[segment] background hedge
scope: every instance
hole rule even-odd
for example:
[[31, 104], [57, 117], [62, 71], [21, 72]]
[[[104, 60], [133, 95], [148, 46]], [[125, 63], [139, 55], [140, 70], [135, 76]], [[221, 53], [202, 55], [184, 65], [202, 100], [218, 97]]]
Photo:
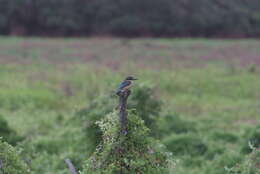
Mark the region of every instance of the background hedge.
[[85, 0], [0, 0], [0, 34], [23, 35], [71, 36], [108, 35], [132, 37], [137, 36], [169, 37], [170, 36], [205, 37], [260, 37], [260, 0], [198, 0], [194, 1], [180, 0]]

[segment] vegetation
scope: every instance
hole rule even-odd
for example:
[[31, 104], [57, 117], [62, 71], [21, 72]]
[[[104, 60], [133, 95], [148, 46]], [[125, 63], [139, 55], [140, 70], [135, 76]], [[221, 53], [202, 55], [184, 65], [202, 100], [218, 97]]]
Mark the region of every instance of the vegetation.
[[[254, 147], [259, 147], [260, 145], [260, 126], [258, 126], [253, 129], [249, 130], [246, 132], [245, 137], [247, 141], [248, 142]], [[251, 148], [248, 146], [249, 145], [245, 143], [242, 149], [242, 151], [246, 153], [250, 153], [251, 152], [253, 148]]]
[[104, 119], [98, 122], [99, 126], [103, 133], [103, 142], [98, 145], [95, 153], [90, 157], [86, 163], [83, 173], [112, 174], [119, 173], [121, 172], [126, 174], [137, 173], [148, 173], [152, 174], [161, 173], [165, 174], [169, 173], [169, 161], [170, 156], [165, 153], [161, 153], [164, 151], [154, 140], [150, 139], [148, 132], [149, 130], [145, 126], [143, 121], [136, 115], [132, 112], [129, 113], [128, 126], [128, 132], [127, 136], [120, 134], [120, 127], [118, 119], [118, 114], [120, 113], [114, 111], [106, 116]]
[[256, 173], [256, 174], [260, 173], [260, 150], [255, 148], [255, 147], [250, 144], [249, 144], [252, 151], [242, 162], [231, 168], [226, 168], [227, 171], [231, 174], [251, 174]]
[[180, 36], [214, 37], [218, 36], [227, 37], [260, 37], [260, 5], [259, 0], [230, 0], [226, 1], [218, 0], [198, 0], [194, 1], [172, 0], [94, 0], [90, 1], [72, 0], [36, 0], [38, 1], [30, 0], [0, 0], [0, 34], [31, 35], [67, 36], [90, 35], [111, 35], [131, 37], [132, 36]]
[[[76, 113], [76, 117], [73, 117], [71, 121], [75, 122], [76, 125], [81, 125], [82, 129], [82, 134], [85, 134], [85, 138], [89, 143], [87, 144], [88, 148], [89, 154], [93, 153], [97, 145], [101, 142], [101, 138], [102, 134], [100, 129], [96, 123], [98, 121], [118, 107], [118, 100], [115, 94], [111, 96], [101, 96], [91, 102], [88, 107], [82, 109]], [[132, 95], [128, 102], [128, 108], [134, 109], [136, 113], [140, 114], [141, 119], [143, 119], [147, 127], [151, 130], [150, 133], [154, 136], [159, 136], [160, 134], [157, 128], [157, 123], [159, 119], [160, 107], [160, 102], [156, 99], [154, 97], [152, 93], [152, 88], [144, 84], [136, 87], [135, 91]]]
[[27, 166], [23, 160], [19, 157], [18, 152], [17, 150], [7, 143], [3, 142], [0, 138], [0, 173], [3, 174], [29, 174], [30, 172], [29, 168]]
[[19, 137], [15, 131], [10, 128], [6, 120], [0, 115], [0, 137], [4, 137], [4, 141], [6, 141], [11, 144], [15, 145], [16, 143], [17, 142], [22, 140], [22, 137]]
[[[258, 174], [258, 158], [254, 155], [258, 154], [259, 138], [259, 88], [260, 84], [259, 75], [259, 68], [260, 42], [256, 40], [242, 40], [166, 39], [103, 39], [99, 38], [83, 39], [52, 39], [32, 38], [28, 39], [1, 37], [0, 42], [0, 109], [1, 115], [0, 136], [19, 150], [19, 159], [23, 159], [33, 174], [63, 174], [69, 172], [64, 160], [69, 157], [78, 170], [84, 173], [90, 170], [97, 173], [113, 169], [114, 160], [120, 158], [114, 154], [108, 158], [102, 157], [114, 150], [106, 143], [102, 143], [104, 133], [114, 138], [116, 124], [112, 124], [111, 132], [104, 131], [95, 124], [98, 120], [99, 125], [111, 119], [111, 123], [116, 123], [117, 114], [113, 112], [118, 104], [118, 99], [114, 94], [115, 89], [126, 75], [136, 75], [138, 79], [129, 98], [129, 117], [133, 126], [139, 125], [141, 129], [134, 130], [136, 134], [129, 134], [133, 138], [138, 138], [138, 143], [132, 146], [134, 152], [140, 155], [137, 147], [144, 149], [152, 144], [163, 162], [165, 158], [165, 151], [171, 152], [174, 163], [170, 165], [170, 174], [224, 174], [233, 171], [245, 172], [249, 167], [253, 174]], [[98, 160], [106, 160], [107, 164], [102, 171], [93, 171], [91, 167], [96, 166], [91, 161], [96, 155]], [[134, 161], [133, 166], [143, 171], [151, 169], [142, 157], [140, 161], [133, 157]], [[96, 145], [101, 143], [104, 148], [100, 151], [96, 151]], [[12, 142], [7, 137], [23, 137]], [[7, 130], [8, 134], [2, 134], [3, 126]], [[157, 146], [157, 141], [165, 146]], [[133, 154], [126, 153], [127, 158]], [[141, 162], [145, 167], [140, 167]], [[150, 161], [154, 161], [153, 155]], [[254, 149], [250, 148], [251, 143]]]

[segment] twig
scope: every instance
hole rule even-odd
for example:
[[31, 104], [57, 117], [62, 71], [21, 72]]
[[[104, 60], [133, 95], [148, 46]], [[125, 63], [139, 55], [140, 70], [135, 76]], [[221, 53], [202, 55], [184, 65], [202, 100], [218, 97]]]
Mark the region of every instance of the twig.
[[3, 163], [1, 159], [0, 160], [0, 169], [4, 168], [3, 167]]
[[70, 170], [71, 174], [78, 174], [77, 170], [75, 168], [70, 159], [65, 159], [65, 161], [67, 165]]
[[3, 161], [0, 159], [0, 172], [1, 170], [3, 174], [5, 174]]

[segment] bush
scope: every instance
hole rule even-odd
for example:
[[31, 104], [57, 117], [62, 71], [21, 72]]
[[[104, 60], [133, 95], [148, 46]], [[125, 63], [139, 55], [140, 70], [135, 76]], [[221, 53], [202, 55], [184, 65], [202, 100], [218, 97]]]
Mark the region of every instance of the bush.
[[166, 145], [167, 149], [171, 151], [175, 155], [183, 155], [198, 156], [203, 155], [207, 152], [208, 148], [206, 144], [199, 138], [196, 135], [192, 134], [172, 134], [172, 135], [164, 139], [163, 142]]
[[118, 116], [118, 112], [114, 111], [106, 116], [106, 117], [97, 123], [102, 131], [102, 138], [103, 142], [98, 146], [95, 153], [87, 160], [83, 170], [83, 174], [113, 174], [122, 173], [127, 174], [136, 173], [149, 174], [168, 173], [168, 168], [169, 162], [167, 153], [163, 152], [162, 146], [158, 145], [153, 139], [149, 138], [149, 129], [145, 127], [144, 123], [137, 115], [132, 112], [128, 112], [128, 134], [124, 135], [120, 134], [120, 126]]
[[76, 113], [76, 117], [74, 118], [74, 122], [76, 122], [76, 124], [80, 124], [83, 128], [82, 130], [85, 135], [86, 141], [88, 148], [87, 148], [89, 152], [87, 153], [92, 153], [95, 149], [98, 144], [100, 143], [102, 134], [100, 130], [96, 124], [95, 125], [96, 121], [101, 120], [103, 117], [105, 115], [112, 111], [115, 106], [117, 106], [116, 101], [115, 99], [110, 97], [104, 96], [100, 96], [95, 100], [86, 108], [83, 109]]
[[227, 150], [223, 155], [219, 156], [216, 156], [213, 160], [207, 161], [203, 161], [201, 166], [204, 172], [201, 173], [214, 174], [225, 174], [226, 172], [225, 168], [231, 167], [242, 160], [242, 156], [234, 152], [230, 152], [230, 149], [229, 152]]
[[129, 102], [129, 108], [131, 109], [135, 109], [137, 113], [141, 118], [144, 122], [147, 127], [151, 130], [152, 135], [154, 135], [158, 134], [158, 127], [157, 122], [160, 116], [161, 108], [162, 103], [154, 96], [155, 92], [153, 88], [151, 86], [153, 85], [142, 84], [138, 85], [134, 89], [134, 91], [130, 98]]
[[50, 171], [55, 171], [56, 174], [66, 173], [68, 169], [64, 161], [65, 158], [69, 158], [74, 163], [76, 168], [81, 170], [82, 164], [86, 158], [87, 154], [87, 146], [88, 142], [86, 142], [85, 136], [82, 132], [80, 128], [71, 123], [66, 122], [70, 116], [69, 114], [65, 116], [58, 113], [54, 113], [52, 114], [44, 112], [43, 115], [47, 115], [49, 114], [52, 120], [49, 120], [48, 124], [43, 122], [41, 122], [40, 128], [38, 127], [37, 131], [32, 134], [23, 141], [17, 145], [24, 150], [20, 153], [35, 174], [46, 173]]
[[252, 149], [248, 146], [248, 142], [249, 143], [253, 144], [251, 145], [255, 147], [260, 147], [260, 126], [258, 126], [253, 129], [246, 132], [244, 144], [242, 148], [242, 152], [244, 153], [248, 153], [252, 152]]
[[[93, 101], [88, 107], [83, 109], [76, 113], [76, 117], [74, 118], [74, 122], [83, 126], [83, 131], [86, 137], [86, 140], [89, 152], [90, 154], [94, 151], [96, 146], [100, 143], [101, 139], [101, 131], [95, 123], [103, 118], [107, 114], [113, 111], [118, 105], [118, 98], [114, 96], [115, 97], [107, 96], [100, 96]], [[148, 128], [152, 130], [151, 134], [155, 136], [159, 133], [157, 123], [161, 106], [161, 104], [153, 95], [153, 89], [145, 85], [139, 85], [134, 88], [134, 92], [129, 98], [129, 108], [135, 108], [135, 112], [144, 120], [145, 124]]]
[[231, 133], [222, 131], [214, 131], [211, 135], [211, 137], [213, 140], [226, 142], [230, 143], [234, 143], [238, 141], [238, 137], [235, 135]]
[[19, 154], [12, 146], [4, 142], [0, 139], [0, 173], [3, 174], [29, 174], [30, 172], [30, 171], [26, 164], [20, 159]]
[[0, 137], [2, 137], [4, 141], [6, 141], [11, 144], [14, 145], [19, 141], [23, 140], [22, 139], [22, 137], [18, 136], [16, 132], [10, 128], [6, 120], [4, 120], [4, 119], [0, 114]]
[[214, 159], [219, 157], [217, 156], [224, 155], [224, 153], [227, 153], [226, 148], [225, 146], [219, 146], [214, 140], [212, 143], [208, 143], [208, 149], [204, 156], [205, 159], [210, 160], [214, 160]]
[[227, 172], [230, 174], [260, 174], [260, 149], [258, 149], [254, 147], [251, 145], [250, 149], [253, 151], [247, 156], [244, 159], [241, 163], [239, 163], [233, 167], [231, 168], [226, 168]]

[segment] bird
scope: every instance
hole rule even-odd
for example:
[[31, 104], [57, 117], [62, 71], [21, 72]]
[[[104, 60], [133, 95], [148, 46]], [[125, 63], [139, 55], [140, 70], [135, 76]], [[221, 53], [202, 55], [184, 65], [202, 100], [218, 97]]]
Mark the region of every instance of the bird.
[[128, 78], [127, 76], [123, 82], [122, 81], [118, 88], [116, 92], [117, 95], [119, 95], [123, 92], [130, 89], [132, 87], [133, 83], [134, 80], [138, 80], [138, 79], [132, 76], [128, 76]]

